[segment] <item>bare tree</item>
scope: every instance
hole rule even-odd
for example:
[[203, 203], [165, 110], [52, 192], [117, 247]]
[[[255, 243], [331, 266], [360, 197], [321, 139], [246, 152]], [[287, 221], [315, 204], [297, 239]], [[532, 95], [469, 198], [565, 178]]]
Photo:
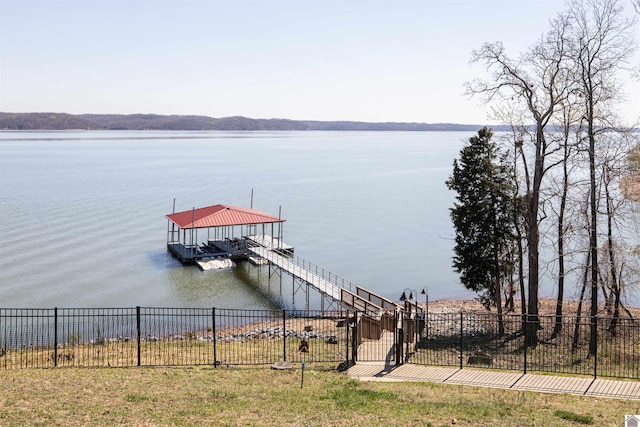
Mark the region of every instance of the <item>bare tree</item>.
[[[569, 47], [565, 34], [568, 27], [568, 17], [561, 16], [552, 22], [552, 29], [536, 44], [516, 61], [509, 58], [500, 42], [484, 44], [480, 50], [473, 51], [471, 62], [483, 62], [492, 73], [489, 81], [477, 79], [467, 84], [467, 95], [483, 95], [485, 102], [502, 101], [505, 108], [522, 109], [528, 112], [528, 119], [535, 123], [535, 129], [530, 140], [534, 154], [532, 167], [526, 165], [528, 159], [524, 155], [526, 190], [525, 196], [526, 208], [525, 218], [526, 224], [526, 238], [528, 249], [528, 314], [527, 346], [536, 346], [538, 342], [537, 333], [539, 325], [539, 279], [540, 275], [539, 252], [540, 237], [539, 232], [539, 214], [541, 189], [543, 178], [548, 169], [544, 164], [550, 149], [546, 135], [546, 129], [552, 118], [556, 107], [567, 97], [567, 88], [561, 76], [566, 73], [565, 65]], [[521, 123], [523, 129], [525, 124]]]
[[[515, 246], [513, 249], [513, 263], [517, 268], [513, 267], [510, 288], [510, 294], [506, 299], [508, 311], [514, 311], [514, 305], [515, 283], [517, 282], [520, 295], [520, 311], [523, 316], [527, 313], [525, 275], [525, 266], [524, 229], [525, 229], [524, 218], [514, 210], [513, 222], [515, 237]], [[525, 159], [523, 148], [523, 142], [525, 138], [525, 129], [522, 125], [525, 121], [521, 115], [517, 114], [513, 116], [514, 111], [506, 109], [502, 110], [496, 109], [493, 112], [494, 118], [511, 125], [511, 133], [505, 137], [503, 142], [513, 145], [512, 157], [514, 176], [514, 203], [524, 204], [524, 200], [521, 194], [518, 165], [519, 165], [519, 159]], [[528, 177], [527, 165], [525, 161], [523, 165], [525, 170], [524, 174]]]
[[573, 184], [570, 179], [571, 161], [575, 151], [574, 129], [580, 120], [578, 106], [574, 96], [570, 96], [560, 107], [558, 115], [561, 119], [559, 142], [562, 148], [560, 184], [559, 183], [557, 208], [552, 205], [555, 211], [557, 231], [556, 242], [558, 272], [557, 279], [557, 286], [558, 290], [556, 302], [555, 321], [552, 338], [556, 337], [562, 330], [563, 324], [563, 308], [565, 285], [565, 281], [568, 271], [566, 264], [566, 243], [571, 227], [571, 223], [568, 219], [569, 209], [569, 193]]
[[[586, 275], [589, 287], [583, 282], [581, 294], [591, 290], [591, 354], [595, 354], [596, 321], [598, 296], [598, 227], [604, 224], [598, 218], [598, 202], [606, 206], [612, 194], [605, 189], [599, 193], [606, 169], [598, 167], [596, 147], [605, 134], [620, 128], [614, 120], [614, 105], [623, 99], [622, 88], [618, 76], [625, 68], [635, 45], [631, 30], [635, 20], [624, 16], [620, 0], [569, 0], [569, 10], [552, 19], [550, 30], [531, 48], [515, 59], [507, 55], [501, 42], [487, 43], [472, 53], [471, 62], [483, 62], [489, 73], [488, 79], [475, 79], [466, 85], [468, 95], [481, 96], [485, 103], [490, 103], [499, 118], [507, 118], [513, 132], [512, 143], [516, 168], [521, 177], [526, 210], [524, 217], [528, 275], [527, 317], [529, 321], [526, 335], [528, 347], [537, 345], [539, 290], [541, 269], [540, 254], [542, 222], [546, 215], [545, 211], [547, 183], [546, 175], [556, 165], [564, 163], [562, 191], [556, 194], [558, 206], [549, 200], [549, 206], [557, 208], [558, 286], [557, 316], [561, 317], [565, 271], [565, 211], [569, 188], [567, 161], [579, 151], [568, 149], [575, 142], [588, 156], [589, 217], [586, 225], [589, 239]], [[559, 123], [565, 130], [562, 135], [554, 132]], [[605, 214], [615, 215], [610, 205]], [[577, 120], [565, 117], [568, 110]], [[569, 130], [577, 130], [577, 134], [569, 136]], [[526, 297], [521, 289], [523, 303]]]
[[[588, 279], [591, 260], [591, 252], [587, 251], [586, 257], [582, 279], [582, 283], [577, 307], [572, 341], [571, 352], [574, 353], [577, 351], [579, 339], [581, 316], [582, 318], [582, 310], [584, 298], [588, 283]], [[588, 215], [585, 211], [585, 217], [587, 217], [588, 222]]]
[[623, 99], [617, 75], [625, 66], [633, 51], [634, 43], [631, 30], [634, 24], [633, 20], [624, 17], [622, 6], [618, 0], [570, 0], [569, 9], [573, 50], [571, 56], [575, 64], [577, 89], [582, 97], [583, 103], [585, 127], [589, 158], [590, 204], [590, 236], [591, 268], [590, 272], [591, 304], [591, 331], [590, 354], [595, 355], [596, 351], [598, 296], [598, 242], [596, 156], [596, 142], [603, 129], [612, 127], [608, 119], [613, 104]]
[[622, 133], [618, 132], [608, 132], [600, 138], [598, 160], [599, 158], [598, 170], [602, 171], [599, 177], [600, 191], [603, 199], [598, 214], [604, 216], [606, 225], [606, 241], [601, 250], [604, 255], [599, 267], [599, 279], [607, 310], [611, 317], [609, 332], [615, 336], [619, 317], [624, 306], [623, 301], [623, 291], [627, 285], [631, 285], [624, 270], [629, 269], [633, 270], [635, 266], [632, 258], [627, 256], [629, 246], [625, 242], [625, 236], [632, 236], [637, 229], [637, 224], [633, 215], [627, 208], [629, 203], [621, 192], [619, 184], [623, 176], [629, 173], [628, 153], [632, 144], [636, 143], [636, 137], [635, 132]]

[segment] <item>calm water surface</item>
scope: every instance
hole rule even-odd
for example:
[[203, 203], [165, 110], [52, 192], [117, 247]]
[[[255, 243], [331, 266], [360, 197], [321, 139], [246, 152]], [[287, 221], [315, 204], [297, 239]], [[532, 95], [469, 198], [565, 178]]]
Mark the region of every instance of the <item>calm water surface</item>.
[[253, 188], [255, 208], [277, 215], [281, 206], [285, 241], [295, 246], [297, 254], [391, 299], [397, 299], [405, 288], [420, 290], [428, 286], [431, 299], [470, 297], [451, 268], [453, 242], [448, 210], [454, 198], [444, 185], [453, 162], [469, 133], [391, 132], [197, 132], [112, 131], [0, 132], [0, 307], [74, 307], [145, 306], [259, 308], [272, 307], [264, 281], [266, 275], [246, 266], [224, 272], [202, 272], [194, 267], [184, 267], [166, 252], [166, 214], [171, 213], [174, 197], [177, 211], [221, 203], [249, 207]]

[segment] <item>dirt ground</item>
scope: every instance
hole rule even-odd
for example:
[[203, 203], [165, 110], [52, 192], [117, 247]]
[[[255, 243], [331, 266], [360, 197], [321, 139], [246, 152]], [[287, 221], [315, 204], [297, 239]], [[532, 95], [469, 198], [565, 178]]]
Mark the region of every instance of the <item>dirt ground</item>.
[[[447, 313], [456, 312], [472, 313], [476, 312], [481, 313], [487, 313], [487, 311], [478, 300], [441, 300], [429, 303], [429, 311], [433, 313]], [[544, 315], [555, 315], [556, 304], [556, 300], [552, 298], [544, 298], [539, 300], [539, 314]], [[563, 301], [563, 315], [575, 315], [578, 305], [576, 301]], [[590, 308], [590, 301], [583, 302], [581, 316], [588, 316]], [[640, 318], [640, 308], [630, 307], [626, 307], [634, 318]], [[515, 300], [515, 314], [520, 314], [520, 300]], [[605, 314], [606, 312], [604, 305], [599, 308], [599, 313]], [[621, 316], [626, 317], [626, 313], [622, 311]], [[491, 312], [496, 312], [494, 307]], [[424, 304], [419, 305], [424, 306]]]
[[640, 174], [636, 175], [632, 175], [625, 177], [621, 180], [620, 187], [622, 192], [627, 199], [636, 201], [640, 203]]
[[[447, 300], [429, 301], [429, 313], [489, 313], [478, 300]], [[315, 333], [329, 336], [344, 330], [336, 327], [337, 319], [324, 319], [303, 318], [299, 319], [287, 319], [286, 329], [302, 331], [306, 327]], [[261, 320], [240, 325], [225, 327], [218, 330], [218, 337], [249, 334], [253, 333], [261, 337], [265, 330], [282, 327], [282, 320], [278, 318], [266, 320]], [[555, 316], [556, 300], [552, 298], [542, 298], [539, 302], [539, 314], [543, 316]], [[564, 300], [563, 305], [563, 316], [575, 316], [578, 306], [577, 302]], [[590, 301], [584, 301], [582, 307], [581, 316], [589, 316], [590, 308]], [[626, 307], [634, 318], [640, 319], [640, 308], [634, 307]], [[507, 314], [520, 314], [520, 300], [515, 300], [515, 311]], [[607, 317], [606, 309], [602, 303], [599, 310], [599, 315]], [[629, 317], [625, 311], [621, 311], [621, 317]], [[200, 331], [200, 335], [206, 335], [210, 332]], [[424, 302], [418, 305], [424, 307]], [[490, 313], [495, 313], [495, 307]]]

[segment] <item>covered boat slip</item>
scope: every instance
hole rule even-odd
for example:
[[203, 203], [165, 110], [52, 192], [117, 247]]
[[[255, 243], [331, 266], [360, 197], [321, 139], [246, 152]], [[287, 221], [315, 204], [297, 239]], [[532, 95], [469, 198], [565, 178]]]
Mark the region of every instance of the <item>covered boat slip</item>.
[[193, 264], [200, 260], [214, 258], [247, 259], [250, 254], [248, 248], [257, 245], [265, 247], [283, 254], [292, 254], [294, 249], [291, 245], [284, 243], [282, 239], [284, 219], [253, 209], [219, 204], [212, 206], [174, 213], [166, 216], [168, 220], [167, 237], [167, 250], [184, 264]]
[[198, 264], [203, 270], [218, 269], [217, 263], [234, 265], [230, 260], [249, 260], [258, 265], [268, 265], [270, 278], [273, 272], [279, 274], [281, 294], [283, 273], [291, 277], [292, 301], [297, 291], [302, 290], [306, 296], [306, 309], [309, 310], [309, 288], [319, 292], [324, 307], [325, 298], [332, 304], [336, 303], [343, 308], [361, 313], [357, 320], [361, 326], [358, 341], [377, 341], [386, 346], [385, 331], [393, 331], [401, 321], [404, 333], [394, 345], [404, 345], [408, 349], [415, 344], [417, 322], [424, 318], [424, 311], [413, 301], [404, 301], [404, 316], [402, 320], [397, 316], [403, 310], [402, 306], [355, 284], [307, 260], [293, 255], [294, 248], [283, 242], [283, 219], [257, 210], [225, 205], [216, 205], [168, 215], [167, 250], [184, 264]]
[[[168, 251], [184, 264], [197, 264], [202, 266], [203, 261], [228, 259], [235, 260], [251, 260], [256, 264], [268, 264], [309, 285], [346, 308], [361, 311], [379, 319], [382, 312], [392, 312], [399, 308], [397, 304], [371, 292], [307, 260], [293, 256], [294, 248], [282, 241], [284, 219], [253, 209], [219, 204], [212, 206], [189, 210], [168, 215], [167, 244]], [[421, 309], [415, 304], [412, 311], [417, 314]]]

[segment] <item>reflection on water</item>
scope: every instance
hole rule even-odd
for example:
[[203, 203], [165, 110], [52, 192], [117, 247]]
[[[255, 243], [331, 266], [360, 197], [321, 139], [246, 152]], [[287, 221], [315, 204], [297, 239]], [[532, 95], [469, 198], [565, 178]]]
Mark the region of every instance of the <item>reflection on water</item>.
[[[0, 307], [127, 307], [134, 306], [266, 308], [306, 303], [300, 292], [293, 294], [291, 277], [269, 276], [267, 271], [241, 264], [236, 271], [202, 272], [194, 267], [183, 267], [165, 251], [167, 226], [164, 216], [171, 212], [174, 197], [177, 211], [223, 203], [249, 207], [252, 188], [255, 208], [275, 214], [282, 208], [285, 241], [294, 245], [297, 254], [393, 300], [406, 287], [419, 290], [428, 285], [432, 299], [469, 296], [450, 269], [453, 243], [448, 210], [453, 198], [444, 185], [452, 162], [467, 135], [463, 133], [287, 132], [196, 132], [64, 131], [60, 132], [0, 132], [0, 274]], [[311, 305], [318, 303], [317, 296], [311, 296]]]

